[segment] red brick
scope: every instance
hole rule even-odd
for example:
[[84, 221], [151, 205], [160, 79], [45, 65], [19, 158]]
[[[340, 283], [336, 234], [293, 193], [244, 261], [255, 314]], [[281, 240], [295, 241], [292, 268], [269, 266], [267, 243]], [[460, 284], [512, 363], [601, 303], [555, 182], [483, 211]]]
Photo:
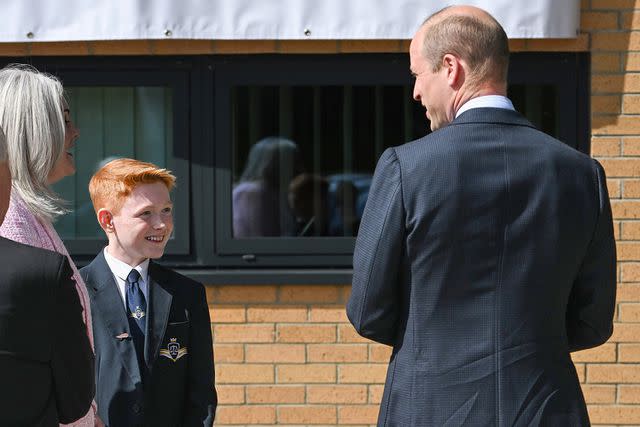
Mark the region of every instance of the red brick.
[[381, 403], [384, 390], [384, 385], [369, 385], [369, 398], [368, 402], [372, 404], [379, 404]]
[[340, 302], [339, 299], [340, 293], [337, 286], [327, 285], [312, 285], [302, 286], [296, 285], [294, 286], [282, 286], [279, 290], [279, 301], [282, 303], [335, 303]]
[[636, 0], [591, 0], [591, 9], [596, 10], [600, 9], [607, 10], [611, 10], [615, 11], [623, 9], [633, 9], [637, 7]]
[[348, 319], [346, 315], [345, 306], [341, 305], [337, 306], [334, 305], [330, 306], [315, 306], [310, 309], [310, 322], [320, 322], [343, 323], [347, 323]]
[[209, 306], [209, 310], [212, 323], [242, 323], [246, 321], [246, 314], [244, 306], [235, 306], [219, 305]]
[[[594, 114], [592, 117], [592, 133], [595, 135], [606, 135], [610, 136], [617, 135], [636, 135], [640, 134], [640, 124], [636, 116], [630, 116], [600, 115]], [[632, 75], [628, 75], [624, 82], [624, 86], [621, 90], [632, 92], [640, 92], [640, 72], [636, 76]]]
[[225, 362], [244, 362], [244, 346], [241, 344], [214, 344], [214, 359], [216, 363]]
[[304, 406], [278, 406], [278, 424], [331, 424], [336, 423], [337, 419], [335, 406], [306, 405]]
[[640, 285], [636, 283], [618, 283], [617, 288], [617, 302], [640, 302]]
[[216, 415], [216, 425], [225, 424], [274, 424], [276, 421], [276, 412], [274, 406], [255, 406], [251, 405], [231, 406], [222, 405], [217, 408]]
[[[338, 342], [347, 343], [371, 343], [371, 341], [365, 338], [358, 335], [352, 325], [346, 324], [338, 325]], [[640, 247], [639, 250], [640, 253]]]
[[[622, 111], [625, 106], [631, 110], [632, 110], [635, 105], [630, 99], [629, 101], [629, 105], [621, 103], [620, 95], [595, 95], [591, 97], [591, 113], [601, 113], [618, 114]], [[631, 111], [624, 110], [627, 113], [631, 113]]]
[[216, 374], [216, 382], [220, 384], [240, 384], [263, 383], [273, 383], [275, 378], [273, 365], [263, 364], [217, 364], [215, 368]]
[[640, 201], [636, 200], [612, 200], [611, 202], [612, 214], [614, 219], [640, 219]]
[[[640, 221], [621, 221], [621, 238], [627, 240], [640, 240]], [[618, 257], [619, 261], [621, 259]]]
[[616, 179], [607, 179], [606, 184], [607, 182], [607, 187], [610, 199], [614, 199], [622, 197], [621, 196], [622, 180]]
[[600, 161], [606, 172], [608, 178], [620, 177], [621, 178], [634, 178], [640, 176], [640, 159], [632, 158], [610, 158], [608, 159], [601, 159]]
[[594, 52], [591, 56], [591, 72], [596, 73], [619, 72], [621, 69], [621, 54], [616, 52]]
[[223, 325], [214, 325], [214, 339], [216, 343], [229, 342], [243, 343], [252, 342], [274, 342], [274, 325], [268, 324], [245, 324], [239, 325], [233, 324]]
[[591, 80], [591, 88], [592, 94], [602, 94], [611, 93], [618, 94], [624, 91], [624, 76], [617, 74], [603, 74], [601, 75], [592, 75]]
[[583, 11], [581, 14], [581, 18], [580, 29], [583, 30], [614, 29], [618, 29], [618, 14], [614, 12], [593, 12]]
[[614, 137], [593, 137], [591, 140], [591, 152], [592, 156], [619, 156], [621, 152], [621, 139]]
[[254, 403], [263, 404], [271, 403], [280, 404], [287, 404], [304, 403], [305, 399], [305, 386], [281, 385], [252, 385], [247, 387], [247, 403], [256, 404]]
[[590, 405], [588, 409], [590, 420], [593, 424], [607, 423], [610, 424], [640, 425], [640, 407], [636, 406], [628, 406]]
[[610, 404], [615, 403], [616, 399], [616, 386], [602, 385], [598, 385], [582, 384], [582, 390], [587, 404]]
[[636, 342], [640, 341], [640, 324], [632, 323], [620, 323], [616, 322], [614, 325], [614, 331], [612, 336], [609, 340], [609, 342]]
[[366, 344], [309, 344], [307, 347], [307, 361], [312, 362], [366, 362], [368, 357], [368, 350]]
[[640, 322], [640, 303], [623, 303], [618, 305], [618, 320], [622, 322]]
[[618, 403], [629, 404], [640, 404], [640, 386], [636, 385], [618, 385]]
[[601, 346], [586, 350], [571, 353], [571, 357], [574, 362], [616, 362], [616, 345], [612, 343], [608, 343]]
[[[626, 343], [620, 343], [618, 349], [619, 354], [618, 359], [619, 362], [632, 363], [636, 363], [640, 362], [640, 344]], [[640, 341], [640, 337], [638, 337], [637, 341]]]
[[225, 285], [214, 287], [210, 293], [212, 298], [208, 302], [223, 303], [255, 303], [276, 302], [276, 287], [263, 285], [258, 286], [238, 285]]
[[621, 271], [620, 280], [622, 282], [640, 282], [640, 262], [624, 262], [620, 264]]
[[336, 383], [336, 366], [328, 364], [310, 364], [306, 365], [277, 365], [277, 377], [278, 383], [298, 383], [302, 384], [309, 383]]
[[634, 52], [630, 52], [626, 51], [622, 53], [623, 69], [624, 71], [629, 72], [640, 71], [640, 53]]
[[338, 377], [338, 383], [361, 383], [365, 384], [376, 383], [380, 384], [385, 382], [387, 368], [387, 364], [345, 364], [338, 367], [339, 372]]
[[336, 341], [336, 327], [332, 325], [309, 324], [295, 325], [279, 324], [277, 327], [277, 342], [300, 343], [327, 343]]
[[619, 383], [640, 383], [640, 366], [636, 365], [612, 364], [589, 364], [587, 367], [587, 382], [592, 383], [608, 383], [612, 384]]
[[307, 385], [307, 403], [322, 403], [326, 404], [331, 403], [335, 404], [346, 403], [367, 403], [367, 385]]
[[223, 405], [232, 404], [245, 404], [245, 387], [241, 385], [217, 385], [216, 389], [218, 397], [218, 403]]
[[[616, 243], [617, 255], [617, 261], [640, 261], [640, 242], [630, 242], [620, 241]], [[625, 226], [623, 222], [623, 231]], [[624, 239], [624, 232], [623, 237]]]
[[640, 156], [640, 138], [626, 137], [628, 138], [623, 138], [622, 142], [623, 154], [626, 156]]
[[305, 345], [285, 344], [247, 344], [246, 349], [246, 362], [269, 363], [305, 363]]
[[623, 193], [625, 198], [640, 198], [640, 180], [630, 179], [622, 180], [623, 189]]
[[347, 424], [364, 423], [375, 424], [377, 420], [379, 411], [379, 405], [350, 405], [348, 406], [341, 406], [338, 410], [338, 422], [341, 424]]
[[574, 363], [579, 382], [584, 383], [586, 379], [586, 364], [582, 363]]
[[303, 322], [307, 321], [308, 316], [306, 307], [302, 306], [288, 306], [272, 305], [270, 306], [252, 306], [247, 308], [247, 318], [249, 322]]
[[369, 349], [369, 362], [378, 362], [389, 363], [392, 351], [392, 347], [380, 344], [370, 344]]

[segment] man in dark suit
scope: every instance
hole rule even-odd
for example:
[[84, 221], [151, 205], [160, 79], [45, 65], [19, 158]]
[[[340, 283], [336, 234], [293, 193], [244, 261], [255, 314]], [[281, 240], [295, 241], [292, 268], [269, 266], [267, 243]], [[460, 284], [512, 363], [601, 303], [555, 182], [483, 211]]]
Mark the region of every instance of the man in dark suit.
[[346, 313], [360, 335], [393, 347], [378, 424], [404, 426], [581, 426], [589, 423], [583, 395], [569, 352], [601, 345], [610, 337], [615, 303], [615, 251], [611, 213], [604, 171], [595, 160], [538, 131], [516, 111], [506, 97], [508, 39], [498, 22], [482, 10], [467, 6], [448, 7], [426, 19], [410, 44], [411, 71], [415, 77], [414, 98], [426, 107], [433, 132], [424, 138], [385, 151], [378, 163], [358, 235], [354, 257], [353, 286]]
[[[89, 409], [94, 393], [93, 355], [82, 317], [82, 310], [72, 277], [72, 270], [66, 257], [57, 253], [25, 245], [0, 237], [0, 256], [2, 263], [0, 274], [0, 376], [3, 382], [3, 392], [0, 401], [0, 426], [56, 426], [60, 423], [69, 423], [82, 417]], [[0, 130], [0, 225], [4, 219], [8, 206], [11, 187], [11, 175], [6, 160], [7, 154], [4, 134]]]
[[109, 244], [89, 265], [81, 269], [91, 300], [96, 358], [97, 403], [99, 416], [106, 426], [212, 426], [217, 400], [213, 383], [214, 377], [210, 318], [204, 288], [201, 284], [150, 261], [162, 255], [173, 228], [172, 205], [169, 195], [176, 178], [168, 172], [151, 164], [129, 159], [118, 159], [105, 164], [91, 179], [89, 190], [99, 223], [108, 236]]

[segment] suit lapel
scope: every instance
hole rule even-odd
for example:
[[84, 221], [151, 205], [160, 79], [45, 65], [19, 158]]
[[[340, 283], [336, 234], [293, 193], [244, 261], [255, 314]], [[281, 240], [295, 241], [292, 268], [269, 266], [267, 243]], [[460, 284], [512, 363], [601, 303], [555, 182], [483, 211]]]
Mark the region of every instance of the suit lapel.
[[149, 264], [148, 287], [148, 291], [150, 302], [150, 322], [147, 323], [147, 332], [145, 344], [145, 360], [147, 364], [147, 368], [151, 371], [153, 364], [159, 353], [159, 348], [165, 333], [172, 302], [172, 295], [167, 289], [172, 284], [166, 283], [165, 276], [155, 263], [151, 261]]
[[[123, 365], [131, 378], [134, 384], [141, 382], [141, 377], [129, 326], [121, 295], [118, 290], [112, 273], [107, 264], [102, 252], [101, 252], [91, 264], [91, 283], [93, 287], [94, 295], [93, 301], [95, 309], [99, 312], [106, 325], [107, 331], [95, 331], [98, 333], [107, 333], [108, 339], [112, 339], [122, 360]], [[122, 339], [116, 337], [124, 335], [129, 338]]]

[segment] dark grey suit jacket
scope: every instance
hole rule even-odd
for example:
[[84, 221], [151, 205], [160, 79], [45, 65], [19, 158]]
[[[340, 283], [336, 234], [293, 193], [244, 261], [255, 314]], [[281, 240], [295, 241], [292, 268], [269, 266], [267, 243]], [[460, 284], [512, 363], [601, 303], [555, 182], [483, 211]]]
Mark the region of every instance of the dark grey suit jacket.
[[17, 426], [58, 426], [58, 422], [69, 423], [82, 417], [88, 412], [94, 393], [93, 355], [82, 316], [82, 310], [67, 257], [55, 252], [29, 246], [0, 237], [0, 258], [2, 262], [0, 273], [0, 375], [3, 391], [0, 400], [0, 425], [4, 427]]
[[[204, 288], [201, 284], [150, 261], [149, 267], [148, 298], [148, 318], [144, 354], [145, 366], [139, 368], [133, 342], [130, 338], [120, 339], [116, 337], [125, 333], [131, 336], [123, 302], [102, 251], [94, 260], [80, 271], [87, 286], [91, 300], [96, 358], [95, 370], [97, 387], [96, 398], [99, 416], [107, 426], [212, 426], [217, 400], [214, 383], [213, 355], [210, 318]], [[189, 353], [177, 358], [167, 357], [172, 339]]]
[[359, 334], [393, 347], [378, 424], [404, 426], [572, 426], [589, 425], [585, 402], [568, 352], [600, 345], [610, 337], [615, 303], [615, 251], [611, 213], [604, 171], [595, 160], [538, 131], [515, 111], [482, 107], [462, 113], [452, 124], [416, 141], [385, 151], [378, 163], [356, 243], [352, 292], [346, 312]]

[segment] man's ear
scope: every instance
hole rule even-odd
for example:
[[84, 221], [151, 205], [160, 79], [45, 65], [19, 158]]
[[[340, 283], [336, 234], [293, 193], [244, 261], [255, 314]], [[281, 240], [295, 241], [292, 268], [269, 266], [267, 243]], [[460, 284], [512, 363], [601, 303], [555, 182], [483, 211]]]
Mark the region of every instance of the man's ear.
[[442, 65], [446, 72], [447, 81], [449, 86], [457, 90], [464, 82], [465, 75], [465, 71], [462, 63], [459, 58], [451, 54], [445, 54], [442, 61], [443, 61]]
[[98, 221], [101, 227], [106, 233], [110, 233], [114, 232], [113, 217], [110, 211], [104, 208], [103, 208], [98, 211], [97, 216]]

